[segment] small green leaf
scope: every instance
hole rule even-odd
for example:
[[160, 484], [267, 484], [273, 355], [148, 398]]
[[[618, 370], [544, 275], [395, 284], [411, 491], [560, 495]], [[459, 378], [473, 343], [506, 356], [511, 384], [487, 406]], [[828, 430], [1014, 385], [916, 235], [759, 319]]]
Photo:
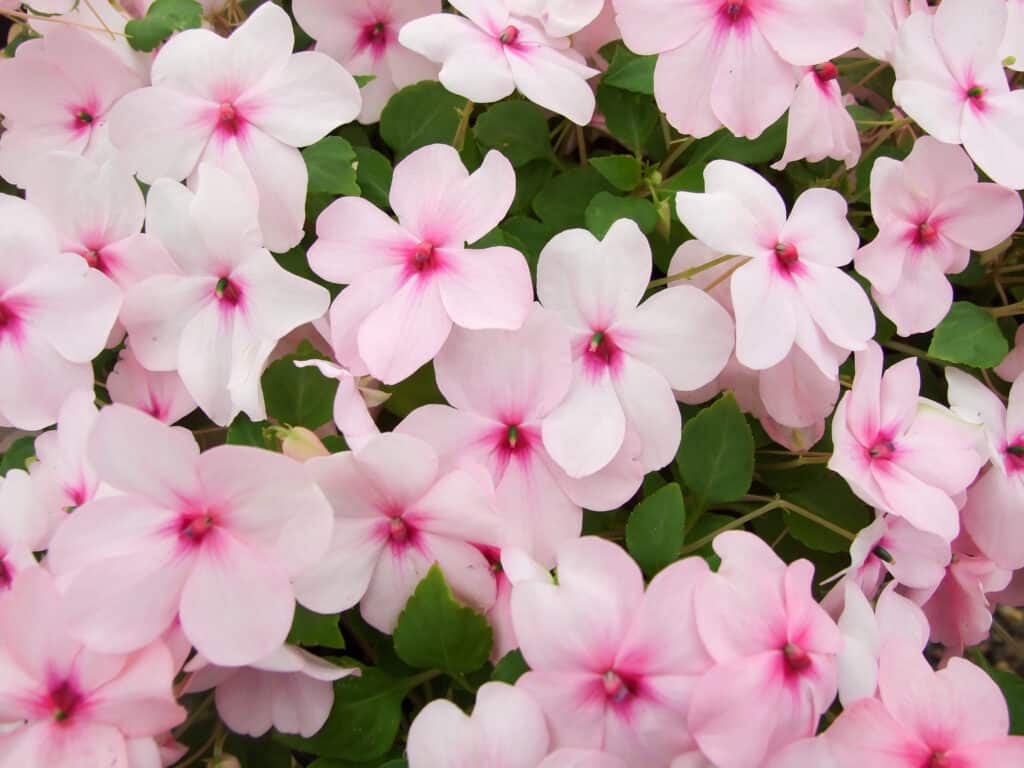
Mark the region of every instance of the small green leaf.
[[337, 136], [328, 136], [301, 151], [307, 167], [309, 176], [308, 193], [326, 193], [333, 196], [346, 195], [360, 195], [361, 192], [356, 179], [356, 168], [357, 156], [349, 142]]
[[402, 89], [389, 100], [382, 113], [380, 123], [381, 138], [392, 148], [399, 159], [424, 146], [435, 143], [452, 144], [460, 122], [460, 111], [467, 105], [467, 100], [448, 91], [438, 82], [426, 81]]
[[649, 137], [657, 125], [659, 112], [652, 97], [619, 89], [602, 82], [597, 88], [597, 107], [604, 116], [609, 132], [631, 150], [638, 153], [642, 152]]
[[620, 219], [632, 219], [646, 235], [653, 232], [657, 223], [657, 210], [651, 202], [641, 198], [616, 196], [606, 192], [600, 192], [592, 199], [585, 212], [585, 225], [597, 238], [602, 239], [613, 224]]
[[767, 162], [778, 158], [783, 152], [786, 141], [787, 119], [784, 115], [755, 139], [747, 139], [735, 136], [726, 129], [722, 129], [704, 139], [699, 140], [689, 149], [684, 157], [687, 165], [704, 165], [715, 159], [726, 159], [749, 165]]
[[401, 382], [395, 386], [385, 404], [386, 409], [402, 419], [417, 408], [427, 404], [437, 404], [444, 403], [445, 399], [437, 386], [432, 363], [428, 363]]
[[626, 547], [649, 578], [676, 560], [683, 543], [686, 512], [680, 485], [671, 482], [643, 500], [631, 513], [626, 528]]
[[591, 158], [590, 163], [600, 174], [619, 190], [626, 192], [631, 192], [640, 184], [642, 173], [641, 163], [634, 157], [629, 155], [611, 155]]
[[381, 208], [389, 208], [389, 193], [392, 179], [393, 171], [390, 161], [381, 153], [368, 147], [355, 147], [354, 151], [357, 158], [356, 175], [357, 182], [363, 196]]
[[527, 101], [498, 102], [478, 118], [474, 127], [474, 134], [482, 146], [500, 151], [517, 168], [531, 161], [552, 156], [547, 119], [539, 108]]
[[25, 436], [14, 440], [0, 460], [0, 476], [6, 475], [11, 469], [27, 470], [28, 463], [35, 455], [34, 436]]
[[486, 619], [481, 615], [455, 601], [439, 566], [435, 563], [410, 598], [400, 616], [393, 635], [395, 651], [406, 664], [423, 669], [438, 669], [455, 674], [475, 671], [485, 664], [492, 648], [492, 630]]
[[264, 430], [271, 426], [268, 421], [253, 422], [248, 415], [243, 412], [238, 414], [229, 426], [227, 437], [227, 444], [250, 446], [271, 450], [275, 449], [273, 441], [268, 439]]
[[501, 658], [495, 666], [491, 676], [492, 681], [504, 682], [510, 684], [514, 684], [522, 674], [530, 670], [521, 652], [517, 649], [511, 651]]
[[747, 493], [752, 481], [754, 465], [754, 445], [752, 433], [733, 395], [728, 393], [712, 405], [703, 409], [684, 426], [677, 462], [681, 477], [690, 491], [696, 496], [699, 506], [704, 509], [710, 504], [737, 500]]
[[[843, 478], [832, 472], [828, 472], [818, 480], [801, 485], [798, 489], [786, 495], [787, 499], [845, 530], [855, 534], [873, 521], [873, 515], [869, 507], [853, 493]], [[798, 514], [787, 511], [785, 517], [789, 531], [800, 542], [814, 550], [833, 553], [844, 553], [850, 550], [850, 540]]]
[[654, 94], [654, 72], [657, 60], [657, 55], [640, 56], [630, 51], [620, 43], [616, 48], [609, 66], [602, 80], [606, 84], [620, 89], [650, 96]]
[[935, 330], [928, 352], [930, 356], [947, 362], [963, 364], [978, 368], [987, 368], [999, 365], [1009, 352], [1009, 343], [1001, 332], [996, 318], [982, 308], [968, 302], [960, 301], [953, 304], [951, 310]]
[[572, 169], [550, 179], [533, 199], [533, 209], [541, 220], [555, 231], [584, 226], [586, 208], [595, 195], [602, 191], [610, 192], [614, 189], [596, 170], [590, 167]]
[[311, 367], [299, 368], [294, 365], [295, 361], [323, 357], [306, 342], [297, 353], [283, 357], [270, 365], [261, 377], [267, 413], [281, 423], [293, 426], [302, 426], [315, 430], [331, 420], [333, 412], [333, 403], [338, 384], [336, 380], [324, 376], [316, 369]]
[[341, 650], [345, 648], [345, 640], [341, 633], [339, 623], [339, 614], [324, 615], [313, 612], [297, 604], [291, 629], [287, 639], [289, 644], [313, 647], [317, 646]]
[[355, 75], [353, 76], [359, 88], [363, 88], [371, 82], [375, 80], [377, 76], [370, 74], [368, 75]]
[[155, 49], [175, 32], [187, 29], [199, 28], [202, 24], [203, 8], [197, 0], [156, 0], [149, 8], [144, 18], [129, 21], [125, 26], [125, 32], [130, 46], [136, 50], [149, 52]]

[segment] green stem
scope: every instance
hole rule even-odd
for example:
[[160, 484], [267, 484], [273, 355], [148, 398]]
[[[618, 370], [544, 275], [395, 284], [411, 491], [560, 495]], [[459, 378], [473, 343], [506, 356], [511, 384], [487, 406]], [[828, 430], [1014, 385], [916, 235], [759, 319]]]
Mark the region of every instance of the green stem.
[[471, 115], [475, 106], [473, 102], [467, 101], [463, 109], [459, 111], [460, 119], [453, 141], [453, 145], [459, 152], [463, 149]]
[[664, 178], [674, 163], [689, 147], [695, 140], [693, 137], [685, 137], [679, 140], [677, 144], [666, 157], [659, 168], [659, 171]]
[[[792, 503], [778, 498], [776, 502], [781, 508], [798, 515], [852, 542], [855, 538], [855, 534], [815, 514], [804, 508]], [[744, 501], [768, 501], [770, 497], [766, 497], [757, 495], [749, 495], [744, 497]]]
[[202, 717], [212, 704], [214, 699], [214, 693], [211, 691], [209, 695], [190, 713], [185, 721], [173, 731], [174, 739], [179, 739], [192, 725]]
[[778, 501], [772, 501], [734, 520], [713, 532], [683, 547], [679, 552], [682, 557], [698, 551], [711, 542], [721, 533], [738, 528], [770, 511], [781, 507], [782, 503]]
[[1003, 307], [993, 308], [988, 310], [993, 316], [997, 318], [1014, 316], [1024, 314], [1024, 301], [1020, 301]]
[[718, 265], [739, 257], [732, 255], [725, 255], [675, 274], [659, 279], [654, 280], [649, 283], [649, 289], [671, 284], [679, 280], [687, 279], [701, 273]]

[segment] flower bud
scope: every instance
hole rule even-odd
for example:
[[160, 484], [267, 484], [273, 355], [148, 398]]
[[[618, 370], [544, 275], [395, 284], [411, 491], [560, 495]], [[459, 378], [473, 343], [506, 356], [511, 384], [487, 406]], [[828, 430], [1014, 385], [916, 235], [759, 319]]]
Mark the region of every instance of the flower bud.
[[207, 768], [241, 768], [241, 763], [235, 756], [228, 754], [222, 754], [210, 759], [206, 762]]
[[281, 436], [283, 454], [298, 461], [303, 461], [320, 456], [326, 456], [330, 453], [316, 435], [308, 429], [303, 427], [293, 427], [282, 431]]

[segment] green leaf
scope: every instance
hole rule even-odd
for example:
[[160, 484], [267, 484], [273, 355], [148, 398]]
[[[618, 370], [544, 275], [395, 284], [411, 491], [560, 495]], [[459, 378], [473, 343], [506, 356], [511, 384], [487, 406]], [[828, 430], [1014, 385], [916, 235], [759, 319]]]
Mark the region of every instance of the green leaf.
[[414, 667], [425, 669], [438, 669], [455, 674], [475, 671], [486, 663], [492, 647], [492, 630], [486, 619], [481, 615], [455, 601], [439, 566], [435, 563], [419, 585], [401, 613], [393, 635], [395, 651], [402, 660]]
[[709, 504], [733, 501], [747, 493], [752, 481], [754, 465], [754, 445], [752, 433], [732, 394], [728, 393], [709, 407], [703, 409], [684, 426], [677, 462], [680, 474], [689, 490], [696, 496], [699, 506], [705, 509]]
[[1009, 344], [1000, 329], [996, 318], [982, 308], [968, 302], [960, 301], [953, 304], [951, 310], [935, 330], [928, 352], [930, 356], [947, 362], [963, 364], [978, 368], [987, 368], [999, 365], [1009, 352]]
[[[856, 496], [842, 477], [829, 471], [821, 478], [811, 483], [803, 484], [796, 490], [786, 495], [787, 499], [832, 523], [854, 534], [870, 524], [874, 518], [871, 509]], [[798, 514], [786, 511], [785, 516], [789, 531], [797, 540], [814, 550], [833, 553], [849, 552], [850, 540]]]
[[336, 136], [328, 136], [302, 150], [302, 155], [307, 167], [309, 176], [308, 193], [326, 193], [333, 196], [361, 194], [356, 178], [356, 168], [357, 156], [350, 143], [344, 139]]
[[514, 684], [522, 674], [530, 670], [520, 650], [516, 649], [511, 651], [501, 658], [495, 666], [491, 676], [492, 681], [504, 682], [510, 684]]
[[229, 426], [227, 437], [227, 444], [250, 446], [271, 450], [275, 450], [273, 440], [268, 439], [264, 430], [271, 426], [267, 421], [253, 422], [248, 415], [243, 412], [238, 414]]
[[646, 235], [653, 232], [657, 223], [657, 210], [650, 201], [635, 197], [621, 197], [605, 192], [600, 192], [592, 199], [585, 212], [585, 225], [597, 238], [602, 239], [615, 221], [625, 218], [633, 220]]
[[605, 117], [608, 131], [634, 152], [641, 153], [649, 137], [657, 125], [659, 112], [652, 98], [648, 96], [618, 89], [603, 82], [597, 88], [597, 106]]
[[1007, 703], [1010, 717], [1010, 725], [1009, 734], [1017, 736], [1024, 736], [1024, 678], [1017, 674], [992, 667], [978, 647], [968, 650], [967, 656], [987, 673], [999, 687]]
[[423, 366], [410, 376], [395, 386], [385, 404], [387, 410], [399, 417], [403, 418], [420, 406], [433, 403], [440, 404], [446, 401], [437, 386], [432, 362]]
[[508, 101], [495, 104], [478, 118], [474, 127], [474, 134], [482, 146], [500, 151], [517, 168], [531, 161], [552, 156], [547, 119], [539, 108], [527, 101]]
[[[239, 764], [248, 768], [289, 768], [293, 765], [291, 752], [282, 744], [275, 742], [271, 734], [255, 739], [251, 737], [229, 733], [223, 745], [224, 753], [234, 756], [239, 760]], [[206, 765], [205, 761], [199, 765]]]
[[0, 476], [4, 476], [12, 469], [26, 470], [29, 460], [35, 457], [34, 436], [23, 436], [13, 441], [0, 460]]
[[686, 512], [682, 492], [678, 483], [670, 483], [643, 500], [631, 513], [626, 528], [626, 545], [629, 552], [639, 564], [647, 576], [651, 577], [678, 558], [683, 543]]
[[279, 422], [293, 426], [302, 426], [315, 430], [331, 420], [333, 412], [333, 403], [338, 384], [336, 380], [324, 376], [314, 367], [299, 368], [294, 365], [295, 361], [322, 357], [306, 341], [296, 354], [286, 356], [272, 363], [262, 375], [262, 384], [267, 413]]
[[374, 80], [378, 76], [370, 74], [371, 75], [352, 75], [360, 89], [364, 87]]
[[642, 173], [642, 165], [635, 157], [628, 155], [610, 155], [591, 158], [589, 162], [600, 174], [619, 190], [626, 192], [631, 192], [640, 184]]
[[392, 179], [393, 171], [390, 161], [381, 153], [371, 148], [358, 146], [353, 149], [357, 158], [356, 173], [356, 179], [363, 196], [379, 207], [384, 208], [389, 208], [389, 193]]
[[684, 156], [686, 165], [704, 165], [715, 159], [726, 159], [749, 165], [763, 163], [778, 159], [784, 151], [786, 141], [787, 119], [784, 115], [755, 139], [746, 139], [735, 136], [726, 129], [722, 129], [708, 137], [697, 141]]
[[622, 90], [630, 91], [650, 96], [654, 94], [654, 71], [657, 60], [657, 55], [640, 56], [630, 51], [624, 45], [619, 44], [616, 48], [609, 66], [601, 82]]
[[345, 648], [345, 640], [341, 633], [339, 623], [340, 614], [327, 615], [315, 613], [297, 604], [291, 629], [287, 639], [289, 644], [313, 647], [317, 646], [341, 650]]
[[130, 46], [136, 50], [149, 52], [155, 49], [175, 32], [187, 29], [198, 28], [202, 25], [203, 7], [195, 0], [156, 0], [149, 8], [144, 18], [130, 21], [125, 25], [125, 32]]
[[467, 100], [448, 91], [438, 82], [426, 81], [404, 88], [391, 98], [381, 114], [380, 133], [383, 139], [395, 152], [396, 160], [424, 146], [435, 143], [452, 144], [460, 121], [460, 111], [467, 105]]
[[588, 166], [584, 168], [574, 168], [549, 180], [533, 200], [533, 209], [541, 220], [555, 231], [585, 226], [585, 210], [595, 195], [603, 191], [610, 192], [614, 189], [596, 170]]

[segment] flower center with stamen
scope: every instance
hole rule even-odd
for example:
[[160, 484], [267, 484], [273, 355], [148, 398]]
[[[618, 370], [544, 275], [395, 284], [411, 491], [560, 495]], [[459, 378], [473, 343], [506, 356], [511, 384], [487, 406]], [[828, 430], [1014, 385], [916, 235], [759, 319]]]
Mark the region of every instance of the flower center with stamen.
[[383, 36], [385, 29], [385, 24], [379, 21], [368, 28], [367, 35], [373, 40], [378, 40]]
[[0, 302], [0, 331], [2, 331], [13, 324], [17, 318], [13, 311], [7, 308], [4, 303]]
[[221, 277], [218, 281], [215, 288], [215, 295], [221, 303], [233, 306], [237, 306], [241, 299], [241, 293], [238, 287], [227, 277]]
[[72, 717], [82, 700], [81, 696], [66, 680], [49, 691], [49, 703], [52, 710], [54, 720], [59, 723], [64, 723]]
[[813, 67], [813, 70], [818, 79], [823, 82], [827, 82], [836, 79], [838, 76], [838, 68], [831, 62], [824, 62]]
[[215, 522], [213, 516], [208, 513], [202, 513], [186, 517], [182, 520], [179, 535], [188, 542], [195, 543], [200, 543], [214, 526]]
[[730, 0], [722, 4], [720, 12], [730, 24], [737, 22], [749, 13], [744, 0]]
[[968, 89], [966, 92], [966, 96], [972, 100], [976, 101], [980, 99], [984, 96], [985, 92], [984, 88], [976, 85]]
[[506, 437], [509, 448], [515, 449], [519, 441], [519, 429], [517, 425], [510, 425], [507, 430]]
[[892, 441], [883, 439], [878, 441], [869, 449], [868, 453], [871, 459], [887, 460], [891, 459], [895, 450], [895, 446]]
[[602, 676], [602, 684], [605, 692], [608, 699], [615, 703], [620, 703], [626, 700], [632, 693], [628, 684], [615, 670], [608, 670]]
[[399, 516], [390, 520], [388, 526], [389, 537], [392, 542], [401, 543], [407, 542], [409, 538], [409, 529], [405, 522]]
[[79, 126], [83, 127], [92, 124], [94, 120], [94, 118], [92, 114], [85, 110], [81, 110], [75, 115], [75, 119]]
[[502, 30], [498, 38], [501, 43], [505, 45], [511, 45], [515, 44], [519, 36], [519, 29], [513, 25], [509, 25]]
[[234, 104], [227, 102], [222, 102], [219, 107], [217, 125], [219, 130], [230, 135], [237, 135], [241, 129], [242, 121]]
[[416, 246], [412, 254], [410, 261], [410, 265], [413, 270], [420, 273], [431, 271], [436, 267], [437, 262], [434, 244], [426, 241], [422, 241]]
[[0, 591], [2, 591], [10, 588], [13, 578], [7, 566], [3, 555], [0, 555]]
[[872, 554], [884, 562], [891, 564], [894, 562], [894, 557], [889, 551], [880, 545], [878, 545], [872, 550]]
[[778, 265], [784, 270], [788, 272], [799, 260], [799, 254], [797, 248], [791, 243], [778, 242], [774, 247], [774, 251]]
[[785, 660], [788, 669], [793, 672], [800, 672], [810, 667], [813, 662], [805, 650], [795, 643], [787, 643], [782, 650]]
[[950, 768], [953, 764], [947, 754], [943, 752], [934, 752], [930, 757], [928, 763], [922, 768]]
[[920, 246], [927, 246], [933, 244], [938, 238], [938, 229], [928, 220], [920, 222], [914, 235], [914, 244]]

